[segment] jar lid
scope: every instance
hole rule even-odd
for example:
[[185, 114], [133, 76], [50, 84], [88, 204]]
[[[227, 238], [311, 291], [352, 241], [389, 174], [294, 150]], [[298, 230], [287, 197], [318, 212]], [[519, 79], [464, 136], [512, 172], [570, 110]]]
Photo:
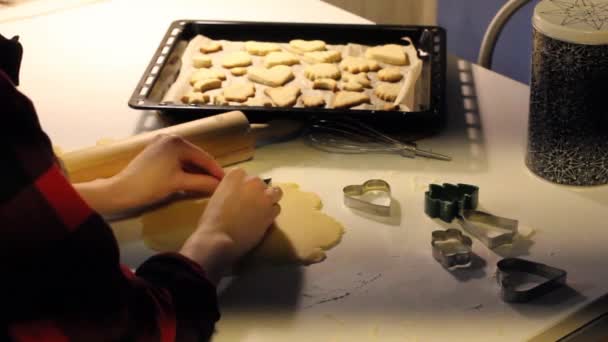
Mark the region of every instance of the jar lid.
[[604, 0], [542, 0], [535, 8], [532, 22], [534, 27], [542, 33], [552, 38], [573, 43], [591, 45], [601, 45], [608, 44], [608, 1]]

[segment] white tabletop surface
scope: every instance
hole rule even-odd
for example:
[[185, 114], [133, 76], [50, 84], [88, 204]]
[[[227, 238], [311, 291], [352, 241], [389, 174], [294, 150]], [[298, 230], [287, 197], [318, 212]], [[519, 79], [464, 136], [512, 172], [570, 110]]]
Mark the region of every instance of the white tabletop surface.
[[[258, 270], [224, 283], [219, 290], [223, 316], [219, 324], [215, 341], [354, 341], [519, 341], [533, 336], [606, 292], [608, 275], [605, 271], [608, 237], [604, 229], [608, 213], [608, 187], [580, 189], [553, 185], [532, 175], [523, 164], [528, 110], [528, 87], [451, 56], [448, 79], [448, 126], [440, 135], [420, 141], [420, 145], [455, 157], [451, 163], [421, 159], [412, 160], [390, 155], [331, 155], [307, 147], [299, 140], [259, 148], [254, 161], [243, 164], [248, 170], [278, 181], [298, 182], [303, 189], [318, 193], [324, 202], [324, 211], [345, 224], [346, 232], [341, 243], [329, 252], [327, 261], [307, 267], [286, 267]], [[159, 126], [154, 114], [130, 110], [126, 103], [170, 22], [182, 18], [300, 22], [364, 23], [368, 21], [319, 1], [284, 1], [268, 0], [246, 1], [107, 1], [37, 17], [3, 22], [0, 10], [0, 32], [6, 36], [19, 34], [25, 47], [21, 90], [34, 100], [42, 125], [55, 144], [69, 150], [91, 145], [101, 138], [119, 138]], [[430, 231], [444, 225], [428, 218], [423, 212], [423, 191], [430, 182], [470, 183], [480, 186], [480, 205], [487, 211], [520, 220], [521, 230], [530, 237], [520, 239], [511, 251], [492, 252], [476, 241], [473, 250], [483, 261], [479, 269], [455, 273], [446, 272], [431, 256]], [[511, 305], [501, 302], [494, 276], [496, 262], [506, 255], [520, 256], [566, 269], [571, 292], [562, 291], [532, 304]], [[342, 205], [341, 188], [373, 178], [383, 178], [391, 184], [394, 198], [400, 203], [399, 218], [383, 224], [356, 214]], [[151, 253], [143, 248], [135, 220], [114, 225], [126, 263], [135, 266]]]

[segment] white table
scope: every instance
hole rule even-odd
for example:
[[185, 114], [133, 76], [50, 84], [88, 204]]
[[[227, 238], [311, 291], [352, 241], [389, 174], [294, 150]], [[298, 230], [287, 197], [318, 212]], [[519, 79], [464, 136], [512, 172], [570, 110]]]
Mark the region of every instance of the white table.
[[[523, 164], [528, 110], [528, 87], [451, 56], [448, 81], [449, 126], [441, 135], [420, 141], [420, 145], [455, 157], [450, 163], [421, 159], [411, 160], [388, 155], [333, 155], [310, 149], [300, 141], [262, 147], [256, 153], [256, 159], [243, 165], [250, 171], [281, 181], [296, 181], [306, 190], [318, 193], [324, 201], [324, 211], [345, 224], [347, 231], [341, 243], [328, 253], [328, 260], [307, 268], [282, 267], [252, 272], [221, 286], [222, 318], [215, 341], [329, 340], [334, 341], [370, 340], [387, 341], [517, 341], [533, 336], [605, 293], [608, 286], [608, 273], [604, 272], [608, 241], [604, 228], [608, 213], [608, 187], [581, 189], [554, 185], [535, 177]], [[34, 18], [0, 24], [0, 33], [21, 35], [25, 48], [21, 90], [34, 100], [43, 126], [55, 143], [68, 150], [88, 146], [103, 137], [122, 137], [159, 126], [154, 115], [128, 109], [126, 102], [171, 20], [184, 18], [236, 20], [364, 23], [368, 21], [318, 1], [171, 1], [159, 2], [114, 0]], [[501, 302], [493, 275], [500, 256], [475, 241], [474, 250], [486, 263], [477, 271], [452, 274], [446, 271], [431, 257], [430, 232], [443, 224], [430, 220], [423, 212], [423, 190], [429, 182], [472, 183], [480, 186], [481, 207], [494, 213], [519, 219], [522, 231], [536, 233], [518, 243], [513, 254], [568, 270], [571, 295], [551, 296], [533, 305], [511, 305]], [[340, 188], [372, 178], [383, 178], [392, 185], [394, 198], [400, 203], [400, 220], [382, 224], [354, 214], [342, 205]], [[127, 263], [135, 266], [148, 255], [139, 239], [136, 221], [114, 225]], [[345, 296], [334, 301], [313, 305], [320, 300]]]

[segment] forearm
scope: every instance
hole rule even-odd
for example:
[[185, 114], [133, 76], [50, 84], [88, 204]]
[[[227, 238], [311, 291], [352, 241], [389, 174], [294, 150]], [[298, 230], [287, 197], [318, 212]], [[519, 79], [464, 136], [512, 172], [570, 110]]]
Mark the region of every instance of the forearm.
[[187, 240], [179, 253], [196, 263], [205, 270], [207, 279], [216, 286], [222, 277], [234, 262], [234, 256], [229, 255], [233, 241], [227, 235], [217, 234], [215, 235], [207, 235], [201, 238], [192, 237]]
[[109, 178], [105, 179], [99, 179], [92, 181], [83, 183], [73, 184], [74, 187], [80, 195], [87, 203], [92, 208], [96, 211], [102, 214], [110, 214], [126, 210], [133, 207], [132, 201], [128, 198], [128, 194], [124, 193], [116, 183], [113, 178]]

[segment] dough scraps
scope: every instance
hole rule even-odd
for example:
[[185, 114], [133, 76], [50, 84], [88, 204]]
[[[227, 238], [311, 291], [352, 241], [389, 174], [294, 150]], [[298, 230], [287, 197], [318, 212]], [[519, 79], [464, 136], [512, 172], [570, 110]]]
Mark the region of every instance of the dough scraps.
[[[287, 264], [291, 263], [307, 265], [323, 261], [326, 257], [325, 252], [338, 244], [344, 231], [343, 226], [334, 219], [320, 211], [322, 204], [321, 200], [316, 194], [301, 191], [297, 184], [287, 183], [285, 184], [275, 184], [283, 189], [284, 195], [280, 203], [282, 210], [280, 214], [262, 242], [251, 254], [247, 263], [256, 263]], [[167, 206], [145, 214], [141, 217], [143, 240], [150, 249], [162, 252], [178, 251], [186, 240], [196, 228], [198, 221], [208, 202], [208, 198], [175, 202]]]

